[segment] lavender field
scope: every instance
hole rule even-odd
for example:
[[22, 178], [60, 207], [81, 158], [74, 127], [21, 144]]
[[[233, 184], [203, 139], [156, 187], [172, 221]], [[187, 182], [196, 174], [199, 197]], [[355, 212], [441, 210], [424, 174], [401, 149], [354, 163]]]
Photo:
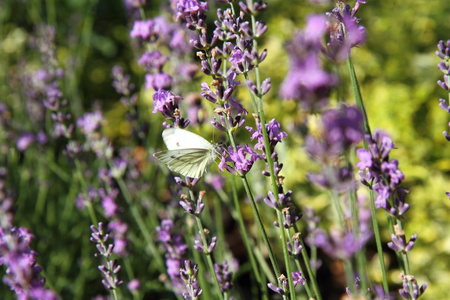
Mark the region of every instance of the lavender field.
[[447, 299], [450, 279], [450, 45], [450, 1], [300, 0], [293, 1], [213, 0], [1, 0], [0, 5], [0, 221], [0, 299], [180, 299], [317, 299]]

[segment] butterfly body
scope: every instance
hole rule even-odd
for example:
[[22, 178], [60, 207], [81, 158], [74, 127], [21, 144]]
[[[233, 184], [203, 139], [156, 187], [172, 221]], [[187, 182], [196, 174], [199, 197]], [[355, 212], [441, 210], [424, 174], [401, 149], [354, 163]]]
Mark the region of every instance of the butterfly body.
[[170, 170], [192, 178], [200, 178], [205, 174], [210, 166], [219, 155], [220, 153], [220, 146], [212, 144], [202, 137], [198, 135], [180, 128], [169, 128], [164, 130], [162, 136], [168, 150], [155, 153], [154, 156], [155, 157], [167, 165]]

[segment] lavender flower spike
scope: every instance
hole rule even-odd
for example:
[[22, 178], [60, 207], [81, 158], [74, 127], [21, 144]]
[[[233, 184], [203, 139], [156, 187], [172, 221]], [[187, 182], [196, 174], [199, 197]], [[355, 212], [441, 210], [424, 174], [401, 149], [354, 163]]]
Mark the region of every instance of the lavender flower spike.
[[191, 261], [189, 260], [185, 260], [184, 263], [184, 267], [179, 270], [180, 275], [182, 279], [185, 283], [187, 292], [186, 292], [181, 295], [185, 298], [183, 299], [191, 300], [198, 299], [201, 294], [202, 294], [203, 290], [198, 286], [197, 279], [198, 274], [199, 270], [197, 265], [192, 266]]

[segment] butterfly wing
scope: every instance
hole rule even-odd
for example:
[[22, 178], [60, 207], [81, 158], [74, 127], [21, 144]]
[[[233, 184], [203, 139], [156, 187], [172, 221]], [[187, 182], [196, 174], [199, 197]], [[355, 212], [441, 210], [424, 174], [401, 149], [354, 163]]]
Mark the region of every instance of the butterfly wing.
[[192, 148], [188, 149], [170, 150], [158, 152], [154, 154], [155, 157], [164, 163], [174, 172], [193, 178], [197, 178], [202, 177], [214, 160], [216, 156], [208, 149]]
[[200, 136], [189, 131], [183, 129], [177, 128], [168, 128], [163, 131], [162, 136], [165, 143], [168, 149], [168, 150], [185, 149], [209, 149], [213, 146], [207, 140]]

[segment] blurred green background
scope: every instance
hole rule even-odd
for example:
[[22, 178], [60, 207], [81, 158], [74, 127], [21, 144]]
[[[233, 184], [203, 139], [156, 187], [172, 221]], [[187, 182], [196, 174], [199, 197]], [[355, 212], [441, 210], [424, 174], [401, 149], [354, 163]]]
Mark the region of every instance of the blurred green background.
[[[407, 198], [412, 207], [406, 216], [406, 236], [418, 233], [419, 238], [409, 258], [413, 274], [420, 283], [429, 282], [428, 288], [423, 299], [446, 299], [450, 272], [450, 202], [445, 192], [450, 190], [450, 144], [443, 138], [442, 131], [448, 130], [449, 115], [438, 107], [439, 98], [447, 98], [447, 93], [436, 85], [436, 81], [442, 77], [436, 66], [440, 59], [435, 54], [437, 41], [450, 39], [450, 1], [444, 0], [377, 1], [368, 0], [368, 4], [362, 6], [358, 14], [367, 34], [366, 44], [353, 51], [354, 62], [372, 129], [379, 128], [389, 132], [398, 149], [392, 152], [392, 157], [400, 160], [400, 167], [406, 176], [405, 186], [411, 190]], [[28, 40], [36, 24], [49, 23], [57, 28], [57, 55], [66, 72], [64, 87], [65, 95], [76, 115], [91, 109], [94, 102], [99, 102], [111, 125], [104, 131], [112, 138], [121, 139], [128, 134], [126, 121], [121, 121], [124, 112], [111, 85], [111, 68], [118, 63], [123, 66], [137, 86], [142, 86], [144, 72], [136, 63], [137, 57], [129, 37], [132, 13], [126, 10], [122, 1], [102, 0], [31, 1], [3, 0], [0, 5], [0, 100], [10, 103], [20, 100], [18, 77], [21, 62], [25, 59], [29, 67], [39, 63], [39, 55], [29, 49]], [[332, 7], [312, 5], [307, 1], [268, 0], [269, 9], [261, 16], [270, 28], [261, 44], [270, 52], [262, 68], [262, 73], [272, 78], [272, 89], [267, 100], [268, 119], [276, 117], [288, 131], [303, 118], [295, 104], [278, 100], [277, 89], [287, 71], [288, 63], [282, 44], [298, 29], [303, 27], [306, 14], [330, 11]], [[302, 140], [290, 139], [280, 151], [285, 157], [286, 189], [293, 189], [298, 204], [314, 206], [320, 210], [326, 200], [307, 189], [305, 174], [314, 167], [308, 160], [301, 147]], [[151, 16], [157, 15], [162, 1], [151, 1], [146, 8]], [[400, 282], [399, 270], [391, 270], [390, 276], [393, 282]], [[141, 92], [142, 103], [151, 103], [149, 92]], [[340, 66], [341, 77], [346, 80], [346, 66]], [[15, 220], [25, 227], [28, 221]], [[51, 270], [47, 270], [47, 275], [52, 278]], [[347, 98], [352, 101], [350, 91]], [[388, 230], [384, 239], [388, 240]]]

